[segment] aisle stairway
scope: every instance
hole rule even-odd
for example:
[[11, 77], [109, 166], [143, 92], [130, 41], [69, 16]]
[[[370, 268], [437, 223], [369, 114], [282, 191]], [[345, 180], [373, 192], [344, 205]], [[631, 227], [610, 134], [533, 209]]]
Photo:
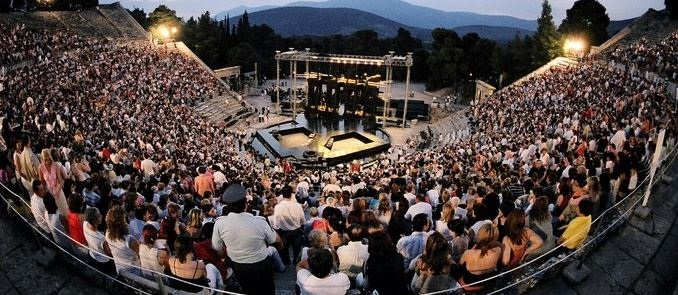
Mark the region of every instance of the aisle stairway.
[[194, 108], [194, 110], [204, 116], [217, 125], [222, 125], [226, 127], [232, 126], [240, 120], [247, 117], [253, 113], [247, 105], [229, 96], [221, 96], [219, 97], [213, 98], [197, 104]]
[[196, 111], [204, 116], [214, 123], [221, 126], [229, 127], [235, 124], [240, 120], [252, 115], [252, 107], [243, 100], [240, 95], [235, 92], [231, 91], [227, 83], [217, 77], [213, 70], [207, 65], [189, 48], [182, 42], [175, 42], [163, 46], [171, 50], [176, 50], [192, 58], [202, 67], [208, 72], [215, 76], [224, 86], [227, 90], [226, 94], [200, 103], [194, 107]]
[[[510, 85], [508, 87], [521, 84], [521, 83], [546, 72], [554, 68], [563, 67], [571, 67], [576, 66], [579, 62], [573, 59], [565, 57], [557, 57], [534, 71], [528, 74], [514, 82]], [[503, 91], [506, 87], [502, 89]], [[497, 91], [498, 92], [502, 90]]]
[[112, 4], [106, 5], [101, 5], [97, 7], [97, 10], [108, 20], [127, 38], [134, 39], [146, 39], [148, 34], [142, 26], [123, 8], [116, 3]]

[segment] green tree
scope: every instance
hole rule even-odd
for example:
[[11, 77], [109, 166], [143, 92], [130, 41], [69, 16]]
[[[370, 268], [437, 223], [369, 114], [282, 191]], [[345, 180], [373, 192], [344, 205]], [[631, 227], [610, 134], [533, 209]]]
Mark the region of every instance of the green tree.
[[228, 51], [228, 60], [231, 65], [240, 65], [242, 72], [247, 72], [252, 71], [254, 67], [254, 63], [257, 59], [256, 51], [254, 47], [248, 43], [242, 42]]
[[538, 28], [535, 37], [536, 47], [535, 66], [540, 66], [561, 55], [561, 46], [560, 37], [556, 29], [556, 27], [553, 21], [551, 4], [549, 4], [548, 0], [544, 0], [542, 4], [542, 12], [540, 18], [538, 18]]
[[393, 50], [398, 54], [403, 55], [409, 52], [414, 52], [415, 49], [422, 47], [421, 40], [412, 37], [411, 33], [407, 30], [399, 27], [397, 34], [393, 40]]
[[440, 28], [435, 28], [432, 32], [433, 43], [432, 46], [434, 50], [438, 50], [442, 48], [442, 46], [448, 42], [455, 46], [461, 42], [461, 40], [456, 32], [452, 30]]
[[148, 26], [153, 34], [158, 38], [163, 38], [162, 34], [157, 30], [163, 26], [166, 28], [172, 28], [172, 27], [177, 29], [177, 34], [171, 37], [176, 39], [180, 39], [182, 23], [181, 19], [176, 15], [176, 11], [170, 9], [164, 5], [159, 5], [155, 10], [148, 15]]
[[665, 0], [665, 4], [666, 8], [669, 12], [672, 18], [677, 19], [678, 19], [678, 0]]
[[579, 0], [574, 3], [572, 7], [566, 11], [566, 17], [560, 26], [561, 33], [566, 36], [583, 36], [590, 45], [598, 46], [608, 39], [607, 28], [610, 22], [609, 17], [606, 12], [606, 8], [596, 0]]
[[430, 75], [430, 70], [428, 66], [427, 61], [429, 57], [429, 52], [423, 48], [419, 48], [414, 51], [413, 56], [412, 76], [411, 75], [412, 80], [424, 82], [427, 81]]
[[135, 10], [127, 10], [129, 13], [143, 28], [148, 29], [148, 20], [146, 12], [142, 9], [138, 8], [133, 9]]

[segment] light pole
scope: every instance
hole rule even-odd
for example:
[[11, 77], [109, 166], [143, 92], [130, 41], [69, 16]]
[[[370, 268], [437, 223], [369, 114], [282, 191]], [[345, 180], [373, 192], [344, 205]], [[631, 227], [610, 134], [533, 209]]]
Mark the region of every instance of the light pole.
[[276, 94], [277, 99], [276, 100], [276, 109], [279, 115], [281, 114], [280, 101], [280, 53], [281, 53], [278, 49], [276, 52], [276, 77], [277, 81]]
[[[403, 128], [406, 128], [407, 112], [409, 96], [410, 88], [410, 82], [411, 64], [410, 66], [408, 62], [407, 69], [406, 78], [404, 106], [403, 117]], [[412, 59], [412, 53], [408, 52], [407, 57], [408, 61]]]

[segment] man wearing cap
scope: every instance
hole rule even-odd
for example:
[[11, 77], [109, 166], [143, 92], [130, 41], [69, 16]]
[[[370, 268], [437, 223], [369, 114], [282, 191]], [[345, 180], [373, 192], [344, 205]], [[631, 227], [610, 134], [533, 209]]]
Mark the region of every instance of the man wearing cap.
[[232, 267], [245, 294], [275, 294], [272, 263], [268, 255], [267, 245], [281, 242], [280, 237], [276, 234], [263, 217], [254, 216], [246, 212], [246, 189], [239, 184], [231, 184], [222, 195], [222, 202], [226, 205], [224, 209], [224, 216], [218, 218], [215, 224], [212, 237], [212, 247], [221, 254], [226, 250], [233, 263]]

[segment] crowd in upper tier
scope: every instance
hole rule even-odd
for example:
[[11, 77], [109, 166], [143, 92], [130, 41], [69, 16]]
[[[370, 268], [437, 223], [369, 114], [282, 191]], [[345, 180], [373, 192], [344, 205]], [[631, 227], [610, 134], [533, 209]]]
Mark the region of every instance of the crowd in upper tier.
[[[0, 27], [0, 40], [12, 40], [2, 67], [30, 59], [32, 65], [0, 73], [0, 153], [0, 183], [30, 196], [31, 210], [40, 229], [52, 234], [56, 242], [86, 257], [102, 271], [152, 278], [154, 273], [166, 274], [170, 287], [194, 292], [203, 286], [252, 294], [274, 294], [276, 273], [296, 267], [296, 284], [302, 294], [345, 294], [349, 289], [384, 294], [421, 294], [460, 287], [472, 292], [493, 289], [494, 280], [468, 286], [551, 251], [555, 254], [578, 249], [588, 237], [593, 217], [640, 184], [638, 172], [654, 150], [658, 129], [667, 128], [669, 142], [675, 138], [675, 111], [663, 80], [649, 80], [639, 71], [621, 71], [606, 64], [604, 59], [587, 59], [575, 67], [557, 68], [501, 91], [465, 110], [470, 123], [456, 140], [419, 151], [416, 137], [396, 147], [371, 164], [357, 162], [321, 170], [301, 169], [284, 160], [265, 159], [250, 148], [246, 132], [220, 129], [190, 108], [196, 101], [225, 93], [219, 81], [186, 56], [141, 42], [118, 44], [102, 39], [85, 39], [60, 31], [58, 41], [20, 26]], [[657, 43], [646, 40], [615, 51], [611, 59], [643, 69], [653, 69], [665, 79], [675, 79], [675, 35]], [[44, 48], [23, 54], [13, 54], [24, 46]]]
[[618, 48], [608, 54], [612, 61], [621, 63], [637, 69], [656, 73], [674, 82], [678, 81], [678, 32], [675, 32], [658, 42], [654, 42], [647, 39], [643, 38], [634, 43], [628, 48]]

